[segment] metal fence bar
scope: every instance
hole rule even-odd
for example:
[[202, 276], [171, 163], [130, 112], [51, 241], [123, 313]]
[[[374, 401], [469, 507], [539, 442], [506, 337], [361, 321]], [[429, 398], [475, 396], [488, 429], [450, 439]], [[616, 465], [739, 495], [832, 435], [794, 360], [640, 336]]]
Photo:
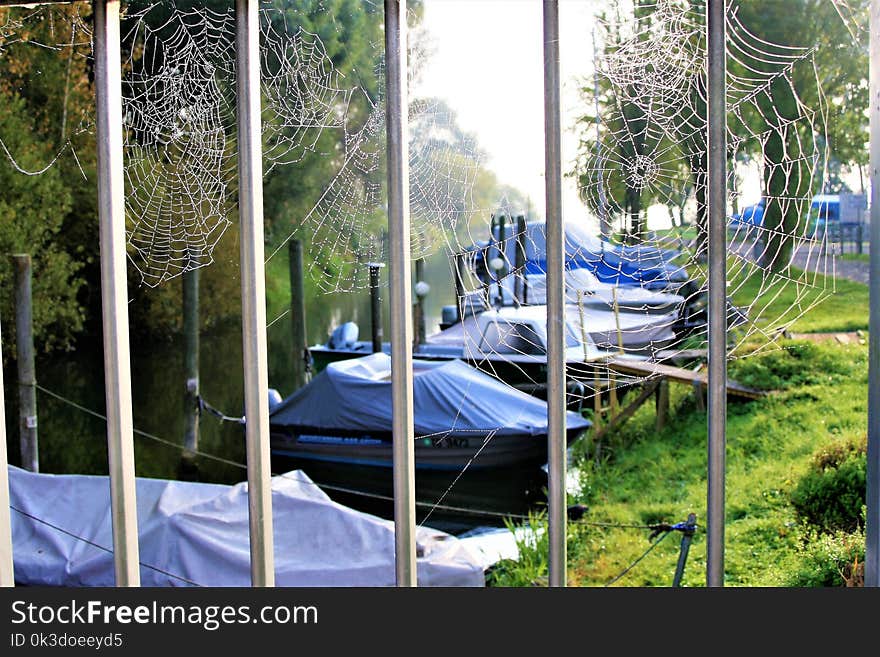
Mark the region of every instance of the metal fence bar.
[[870, 170], [871, 191], [870, 214], [870, 271], [869, 356], [867, 476], [866, 497], [867, 515], [866, 526], [865, 587], [880, 587], [880, 0], [872, 0], [870, 19]]
[[95, 0], [93, 4], [94, 16], [94, 58], [95, 62], [98, 213], [100, 228], [101, 279], [108, 451], [115, 575], [117, 586], [140, 586], [134, 457], [127, 287], [122, 119], [120, 28], [120, 0]]
[[239, 213], [241, 232], [241, 271], [244, 379], [251, 570], [252, 585], [256, 587], [272, 587], [275, 581], [274, 564], [268, 406], [268, 381], [264, 261], [260, 68], [258, 0], [235, 0], [239, 200]]
[[[11, 527], [9, 490], [8, 479], [8, 461], [6, 437], [5, 412], [4, 390], [2, 365], [0, 368], [0, 587], [14, 587], [13, 550]], [[0, 345], [2, 345], [2, 335], [0, 335]]]
[[561, 180], [561, 153], [558, 0], [545, 0], [543, 10], [545, 149], [546, 236], [547, 270], [547, 402], [548, 424], [548, 580], [549, 586], [561, 587], [566, 585], [566, 492], [565, 488], [566, 452], [564, 314], [563, 271], [564, 261]]
[[396, 582], [398, 586], [417, 586], [415, 538], [414, 433], [412, 355], [412, 308], [408, 166], [408, 101], [406, 85], [407, 59], [406, 0], [385, 0], [386, 104], [389, 262], [389, 292], [392, 381], [393, 480], [394, 502]]
[[707, 7], [708, 82], [708, 185], [707, 194], [709, 293], [708, 326], [708, 469], [707, 514], [707, 586], [718, 587], [723, 585], [725, 486], [727, 355], [726, 336], [727, 330], [726, 257], [726, 118], [725, 85], [726, 68], [725, 53], [726, 30], [725, 21], [725, 0], [709, 0]]

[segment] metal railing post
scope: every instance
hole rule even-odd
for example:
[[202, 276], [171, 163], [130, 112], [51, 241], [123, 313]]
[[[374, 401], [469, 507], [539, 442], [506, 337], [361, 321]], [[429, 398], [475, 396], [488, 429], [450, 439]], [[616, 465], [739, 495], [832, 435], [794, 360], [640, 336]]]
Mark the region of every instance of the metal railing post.
[[[11, 529], [9, 486], [8, 477], [8, 462], [6, 436], [5, 413], [1, 410], [5, 408], [2, 365], [0, 368], [0, 587], [14, 587], [13, 547]], [[0, 345], [2, 345], [2, 335], [0, 335]]]
[[389, 262], [389, 291], [392, 382], [393, 480], [394, 502], [396, 582], [398, 586], [416, 586], [414, 450], [412, 357], [412, 307], [408, 164], [408, 105], [406, 83], [407, 59], [406, 0], [385, 0], [386, 104]]
[[261, 132], [261, 104], [258, 0], [236, 0], [236, 67], [238, 143], [239, 209], [241, 236], [241, 271], [244, 379], [251, 570], [252, 585], [256, 587], [273, 587], [275, 581], [274, 564], [268, 407], [268, 381], [265, 290]]
[[880, 587], [880, 0], [871, 0], [870, 27], [870, 192], [871, 196], [869, 246], [870, 270], [869, 353], [867, 478], [866, 493], [867, 518], [866, 526], [865, 587]]
[[116, 586], [140, 586], [134, 453], [127, 290], [123, 150], [120, 33], [120, 0], [94, 0], [94, 57], [95, 63], [98, 214], [99, 220], [106, 412], [113, 543]]
[[545, 151], [546, 239], [547, 266], [546, 279], [547, 321], [547, 395], [548, 430], [548, 531], [549, 535], [548, 586], [557, 587], [565, 586], [567, 565], [566, 548], [566, 491], [565, 487], [566, 451], [564, 316], [563, 268], [564, 264], [563, 229], [561, 185], [561, 151], [558, 0], [545, 0], [543, 8]]
[[711, 587], [723, 586], [723, 570], [725, 511], [725, 483], [727, 356], [726, 229], [726, 105], [725, 99], [726, 51], [725, 0], [709, 0], [707, 7], [708, 77], [708, 114], [707, 118], [708, 140], [708, 186], [707, 190], [709, 294], [708, 323], [708, 386], [707, 396], [708, 420], [707, 547], [707, 585]]

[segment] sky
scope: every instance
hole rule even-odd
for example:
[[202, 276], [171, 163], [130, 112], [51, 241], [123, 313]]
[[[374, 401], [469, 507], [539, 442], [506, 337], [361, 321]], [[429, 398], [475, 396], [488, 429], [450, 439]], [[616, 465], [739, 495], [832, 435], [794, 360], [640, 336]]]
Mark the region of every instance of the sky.
[[[531, 198], [533, 214], [545, 217], [542, 2], [538, 0], [423, 0], [425, 25], [433, 51], [425, 63], [421, 78], [411, 95], [444, 97], [456, 112], [461, 127], [475, 134], [481, 147], [491, 155], [487, 165], [502, 182], [518, 188]], [[559, 0], [561, 102], [563, 174], [572, 169], [578, 142], [574, 129], [575, 119], [592, 109], [593, 97], [583, 97], [579, 89], [593, 87], [593, 11], [600, 3], [596, 0]], [[566, 220], [582, 218], [598, 230], [597, 222], [578, 198], [575, 180], [563, 176], [563, 215]], [[738, 205], [754, 203], [761, 197], [757, 171], [744, 172]], [[666, 208], [656, 204], [647, 210], [649, 230], [669, 227]]]
[[[424, 0], [424, 24], [430, 36], [433, 53], [427, 62], [419, 85], [411, 91], [411, 95], [445, 97], [456, 112], [461, 127], [475, 134], [481, 147], [490, 154], [488, 168], [494, 171], [501, 182], [518, 188], [531, 198], [533, 213], [543, 218], [545, 202], [544, 175], [544, 134], [542, 2], [538, 0]], [[580, 77], [592, 88], [592, 2], [588, 0], [560, 0], [560, 68], [562, 109], [563, 174], [571, 169], [577, 146], [577, 139], [570, 127], [574, 117], [586, 111], [577, 91]], [[586, 208], [578, 201], [575, 181], [564, 178], [563, 211], [566, 218], [579, 217], [590, 220]]]

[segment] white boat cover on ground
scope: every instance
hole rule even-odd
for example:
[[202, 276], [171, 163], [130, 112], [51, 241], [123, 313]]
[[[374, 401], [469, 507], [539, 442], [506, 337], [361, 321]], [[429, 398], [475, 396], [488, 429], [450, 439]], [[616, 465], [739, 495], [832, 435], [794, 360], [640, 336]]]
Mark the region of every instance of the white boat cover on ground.
[[[247, 484], [227, 485], [136, 478], [141, 586], [251, 586]], [[18, 584], [42, 586], [115, 586], [108, 476], [36, 474], [9, 465], [9, 479], [15, 580]], [[276, 586], [323, 587], [375, 587], [395, 585], [394, 523], [333, 502], [304, 472], [297, 470], [271, 478]], [[484, 557], [476, 554], [454, 536], [424, 526], [416, 530], [418, 586], [485, 586]]]

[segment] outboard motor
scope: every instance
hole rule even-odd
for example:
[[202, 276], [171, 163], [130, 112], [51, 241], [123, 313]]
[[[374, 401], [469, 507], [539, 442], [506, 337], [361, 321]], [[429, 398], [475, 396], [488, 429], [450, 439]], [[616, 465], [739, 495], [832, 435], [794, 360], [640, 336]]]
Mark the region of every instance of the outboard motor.
[[359, 329], [356, 323], [352, 322], [346, 322], [335, 329], [331, 334], [326, 345], [331, 349], [349, 349], [354, 348], [358, 339]]
[[282, 397], [278, 390], [274, 388], [268, 388], [268, 395], [269, 411], [271, 412], [276, 406], [282, 402]]

